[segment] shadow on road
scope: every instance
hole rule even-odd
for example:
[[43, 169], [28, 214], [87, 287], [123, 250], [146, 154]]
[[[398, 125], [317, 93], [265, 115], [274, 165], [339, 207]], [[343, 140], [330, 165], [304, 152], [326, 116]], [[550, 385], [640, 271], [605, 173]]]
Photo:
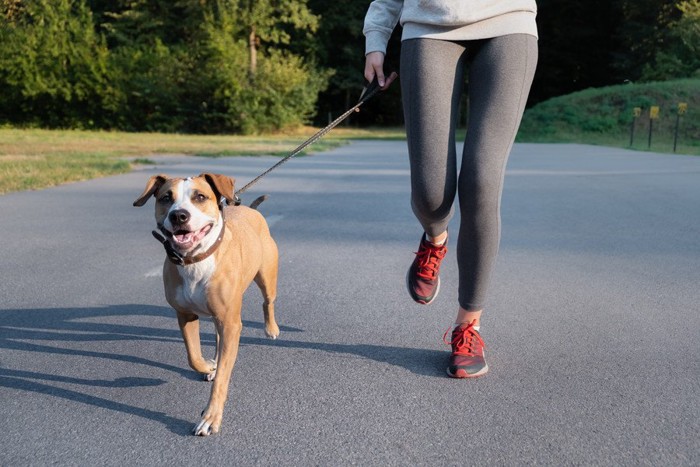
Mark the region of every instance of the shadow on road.
[[[87, 364], [86, 368], [104, 366], [104, 360], [120, 361], [151, 366], [186, 376], [191, 374], [185, 369], [141, 357], [102, 350], [98, 351], [63, 347], [63, 344], [110, 342], [130, 340], [179, 341], [179, 331], [137, 326], [84, 321], [114, 316], [134, 316], [134, 322], [138, 322], [137, 316], [152, 315], [167, 316], [168, 309], [162, 307], [128, 305], [96, 308], [73, 308], [6, 310], [0, 311], [0, 348], [15, 351], [34, 352], [43, 354], [42, 368], [62, 369], [65, 365], [64, 356], [85, 357], [96, 360], [94, 364]], [[154, 378], [122, 377], [111, 380], [101, 380], [64, 376], [60, 374], [27, 370], [29, 363], [21, 369], [0, 368], [0, 387], [30, 392], [65, 399], [69, 401], [134, 415], [162, 423], [175, 434], [186, 435], [190, 432], [192, 422], [171, 417], [165, 414], [71, 389], [67, 389], [51, 383], [79, 385], [94, 388], [130, 388], [162, 386], [166, 381]], [[110, 349], [118, 350], [118, 344], [114, 344]], [[8, 359], [3, 359], [4, 366], [8, 366]]]
[[[104, 366], [104, 360], [124, 362], [148, 366], [171, 372], [189, 379], [198, 377], [187, 367], [183, 358], [183, 366], [176, 366], [144, 357], [120, 353], [119, 341], [181, 342], [181, 335], [176, 325], [171, 329], [126, 324], [104, 323], [97, 320], [115, 316], [127, 322], [138, 323], [145, 316], [155, 316], [174, 319], [174, 313], [169, 308], [149, 305], [120, 305], [106, 307], [6, 310], [0, 311], [0, 349], [43, 354], [42, 367], [61, 369], [64, 365], [63, 356], [82, 357], [95, 360], [94, 364], [86, 364], [86, 368]], [[8, 368], [9, 359], [3, 359], [4, 368], [0, 366], [0, 387], [46, 395], [133, 415], [162, 423], [172, 432], [179, 435], [189, 435], [192, 422], [171, 417], [161, 412], [154, 411], [70, 389], [63, 388], [51, 383], [78, 385], [94, 388], [133, 388], [161, 386], [168, 381], [156, 378], [122, 377], [111, 380], [100, 380], [64, 376], [51, 372], [30, 371], [29, 365], [22, 368]], [[282, 339], [272, 340], [265, 338], [241, 336], [241, 345], [260, 345], [328, 352], [358, 357], [404, 368], [413, 373], [433, 377], [443, 377], [440, 371], [446, 353], [433, 350], [361, 344], [346, 344], [323, 342], [310, 342]], [[113, 342], [108, 346], [101, 346], [102, 350], [76, 349], [75, 343]], [[202, 332], [202, 344], [214, 346], [214, 334]], [[281, 326], [282, 333], [300, 333], [304, 330], [287, 326]], [[263, 323], [244, 321], [244, 327], [263, 329]], [[74, 344], [64, 348], [62, 344]]]
[[403, 368], [417, 375], [444, 378], [443, 368], [447, 362], [448, 352], [426, 349], [384, 346], [368, 344], [347, 344], [320, 342], [309, 342], [280, 339], [272, 341], [261, 338], [247, 337], [241, 337], [241, 345], [261, 345], [276, 346], [295, 349], [313, 350], [359, 357]]
[[[24, 372], [21, 378], [7, 377], [17, 372], [0, 368], [0, 386], [8, 388], [31, 392], [65, 399], [71, 401], [120, 412], [137, 416], [162, 423], [173, 433], [184, 436], [190, 434], [192, 422], [172, 417], [162, 413], [87, 394], [26, 379], [24, 378], [34, 378], [54, 380], [50, 375]], [[130, 378], [122, 378], [114, 381], [113, 387], [130, 387], [159, 385], [166, 382], [156, 379]], [[84, 383], [94, 385], [94, 381]]]

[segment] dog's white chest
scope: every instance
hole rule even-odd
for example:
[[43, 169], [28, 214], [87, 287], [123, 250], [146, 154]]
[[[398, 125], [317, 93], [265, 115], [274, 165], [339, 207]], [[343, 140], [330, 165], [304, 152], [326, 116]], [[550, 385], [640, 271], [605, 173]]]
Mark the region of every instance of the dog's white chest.
[[181, 307], [194, 313], [209, 316], [211, 313], [207, 305], [207, 288], [216, 266], [215, 258], [212, 255], [204, 260], [192, 265], [184, 266], [178, 266], [178, 272], [182, 281], [182, 285], [177, 286], [174, 291], [174, 301]]

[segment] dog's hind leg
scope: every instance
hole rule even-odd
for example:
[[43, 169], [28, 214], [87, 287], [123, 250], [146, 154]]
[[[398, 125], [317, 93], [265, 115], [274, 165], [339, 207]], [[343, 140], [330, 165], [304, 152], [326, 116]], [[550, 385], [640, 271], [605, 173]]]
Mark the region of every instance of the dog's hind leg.
[[[197, 372], [204, 375], [205, 379], [211, 381], [216, 373], [216, 361], [203, 359], [201, 351], [200, 334], [199, 317], [195, 314], [178, 310], [177, 313], [178, 322], [186, 349], [190, 367]], [[217, 335], [217, 350], [218, 348], [218, 333]]]
[[278, 264], [278, 260], [275, 247], [274, 253], [274, 257], [271, 256], [262, 266], [255, 278], [256, 283], [260, 289], [263, 297], [263, 309], [265, 325], [265, 332], [268, 337], [275, 339], [279, 336], [280, 331], [275, 319], [274, 303], [276, 298]]

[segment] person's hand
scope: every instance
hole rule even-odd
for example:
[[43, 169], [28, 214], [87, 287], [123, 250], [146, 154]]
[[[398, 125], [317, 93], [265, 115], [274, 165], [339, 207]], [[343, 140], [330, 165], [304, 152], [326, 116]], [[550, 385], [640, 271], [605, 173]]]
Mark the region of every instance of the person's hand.
[[383, 67], [385, 54], [376, 50], [366, 55], [366, 60], [364, 72], [364, 76], [367, 81], [371, 83], [376, 76], [381, 89], [383, 90], [387, 89], [397, 76], [394, 72], [389, 77], [385, 77]]

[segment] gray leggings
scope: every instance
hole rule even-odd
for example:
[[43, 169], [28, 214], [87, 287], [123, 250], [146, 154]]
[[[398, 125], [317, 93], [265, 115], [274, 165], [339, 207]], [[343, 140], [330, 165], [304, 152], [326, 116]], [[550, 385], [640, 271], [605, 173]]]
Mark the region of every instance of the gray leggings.
[[[404, 41], [401, 48], [400, 75], [411, 172], [411, 202], [414, 213], [428, 235], [436, 236], [445, 231], [453, 214], [455, 194], [459, 194], [460, 224], [457, 245], [457, 256], [459, 272], [459, 305], [468, 310], [479, 310], [483, 308], [500, 241], [500, 204], [506, 164], [524, 109], [534, 74], [538, 57], [537, 40], [533, 35], [518, 34], [477, 41], [457, 42], [427, 39], [412, 39]], [[458, 174], [454, 131], [458, 121], [458, 111], [468, 69], [469, 120], [460, 169]]]

